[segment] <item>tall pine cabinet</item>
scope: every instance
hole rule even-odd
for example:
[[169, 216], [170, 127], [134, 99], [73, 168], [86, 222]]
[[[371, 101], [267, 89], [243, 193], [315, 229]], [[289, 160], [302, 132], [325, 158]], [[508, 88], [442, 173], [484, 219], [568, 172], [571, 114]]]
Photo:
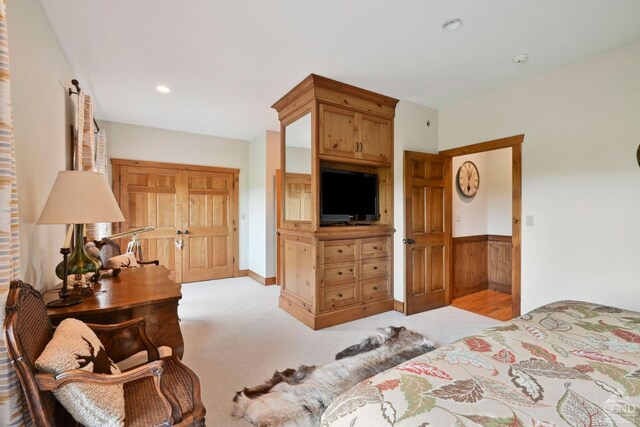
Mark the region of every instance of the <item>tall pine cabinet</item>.
[[[278, 180], [279, 206], [292, 206], [296, 200], [287, 200], [290, 194], [301, 194], [293, 191], [302, 179], [306, 180], [310, 194], [306, 194], [310, 207], [307, 216], [290, 215], [291, 209], [280, 209], [278, 215], [278, 275], [281, 286], [280, 307], [313, 329], [319, 329], [394, 309], [393, 288], [393, 235], [394, 231], [393, 194], [393, 124], [397, 99], [392, 98], [312, 74], [286, 94], [271, 107], [277, 111], [281, 125], [282, 178]], [[323, 167], [378, 175], [379, 219], [364, 225], [328, 225], [320, 222], [320, 172]]]

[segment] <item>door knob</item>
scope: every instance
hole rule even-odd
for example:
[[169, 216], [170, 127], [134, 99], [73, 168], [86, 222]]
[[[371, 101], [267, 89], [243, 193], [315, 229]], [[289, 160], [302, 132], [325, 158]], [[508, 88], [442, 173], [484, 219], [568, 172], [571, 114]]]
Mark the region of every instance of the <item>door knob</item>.
[[189, 230], [184, 230], [184, 234], [186, 235], [189, 234]]
[[415, 242], [415, 240], [411, 239], [403, 239], [403, 243], [406, 244], [414, 244]]

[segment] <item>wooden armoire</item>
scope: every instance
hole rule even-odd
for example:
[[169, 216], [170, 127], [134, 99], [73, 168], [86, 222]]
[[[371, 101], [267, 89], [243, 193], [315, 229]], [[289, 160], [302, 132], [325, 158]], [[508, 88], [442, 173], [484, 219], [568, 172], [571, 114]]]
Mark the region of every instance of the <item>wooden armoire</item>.
[[[278, 181], [280, 198], [279, 203], [278, 234], [279, 248], [278, 275], [281, 286], [280, 307], [313, 329], [320, 329], [393, 309], [393, 235], [394, 231], [393, 194], [393, 121], [398, 100], [312, 74], [295, 87], [272, 106], [278, 113], [281, 126], [281, 176]], [[320, 223], [320, 172], [322, 167], [378, 175], [378, 202], [379, 218], [364, 225], [333, 225]]]

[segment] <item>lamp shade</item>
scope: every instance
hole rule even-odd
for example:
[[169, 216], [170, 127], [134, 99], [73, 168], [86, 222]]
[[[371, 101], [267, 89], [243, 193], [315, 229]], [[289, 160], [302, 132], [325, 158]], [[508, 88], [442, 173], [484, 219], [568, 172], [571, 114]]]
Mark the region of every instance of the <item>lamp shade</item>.
[[39, 224], [82, 224], [104, 222], [124, 222], [124, 217], [116, 201], [105, 175], [101, 173], [88, 171], [60, 171], [57, 177], [50, 194], [38, 221]]

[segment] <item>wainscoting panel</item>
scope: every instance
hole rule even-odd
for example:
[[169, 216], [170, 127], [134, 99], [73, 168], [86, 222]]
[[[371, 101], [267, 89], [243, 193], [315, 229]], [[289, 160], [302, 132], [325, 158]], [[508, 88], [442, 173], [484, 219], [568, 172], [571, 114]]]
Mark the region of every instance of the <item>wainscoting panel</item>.
[[488, 289], [509, 293], [511, 292], [511, 236], [483, 235], [453, 238], [453, 273], [452, 277], [453, 299], [466, 295]]
[[488, 285], [489, 289], [511, 294], [512, 272], [512, 243], [511, 236], [504, 236], [488, 235]]
[[487, 252], [487, 235], [481, 235], [479, 236], [473, 236], [453, 238], [453, 273], [452, 278], [453, 298], [455, 298], [488, 289]]

